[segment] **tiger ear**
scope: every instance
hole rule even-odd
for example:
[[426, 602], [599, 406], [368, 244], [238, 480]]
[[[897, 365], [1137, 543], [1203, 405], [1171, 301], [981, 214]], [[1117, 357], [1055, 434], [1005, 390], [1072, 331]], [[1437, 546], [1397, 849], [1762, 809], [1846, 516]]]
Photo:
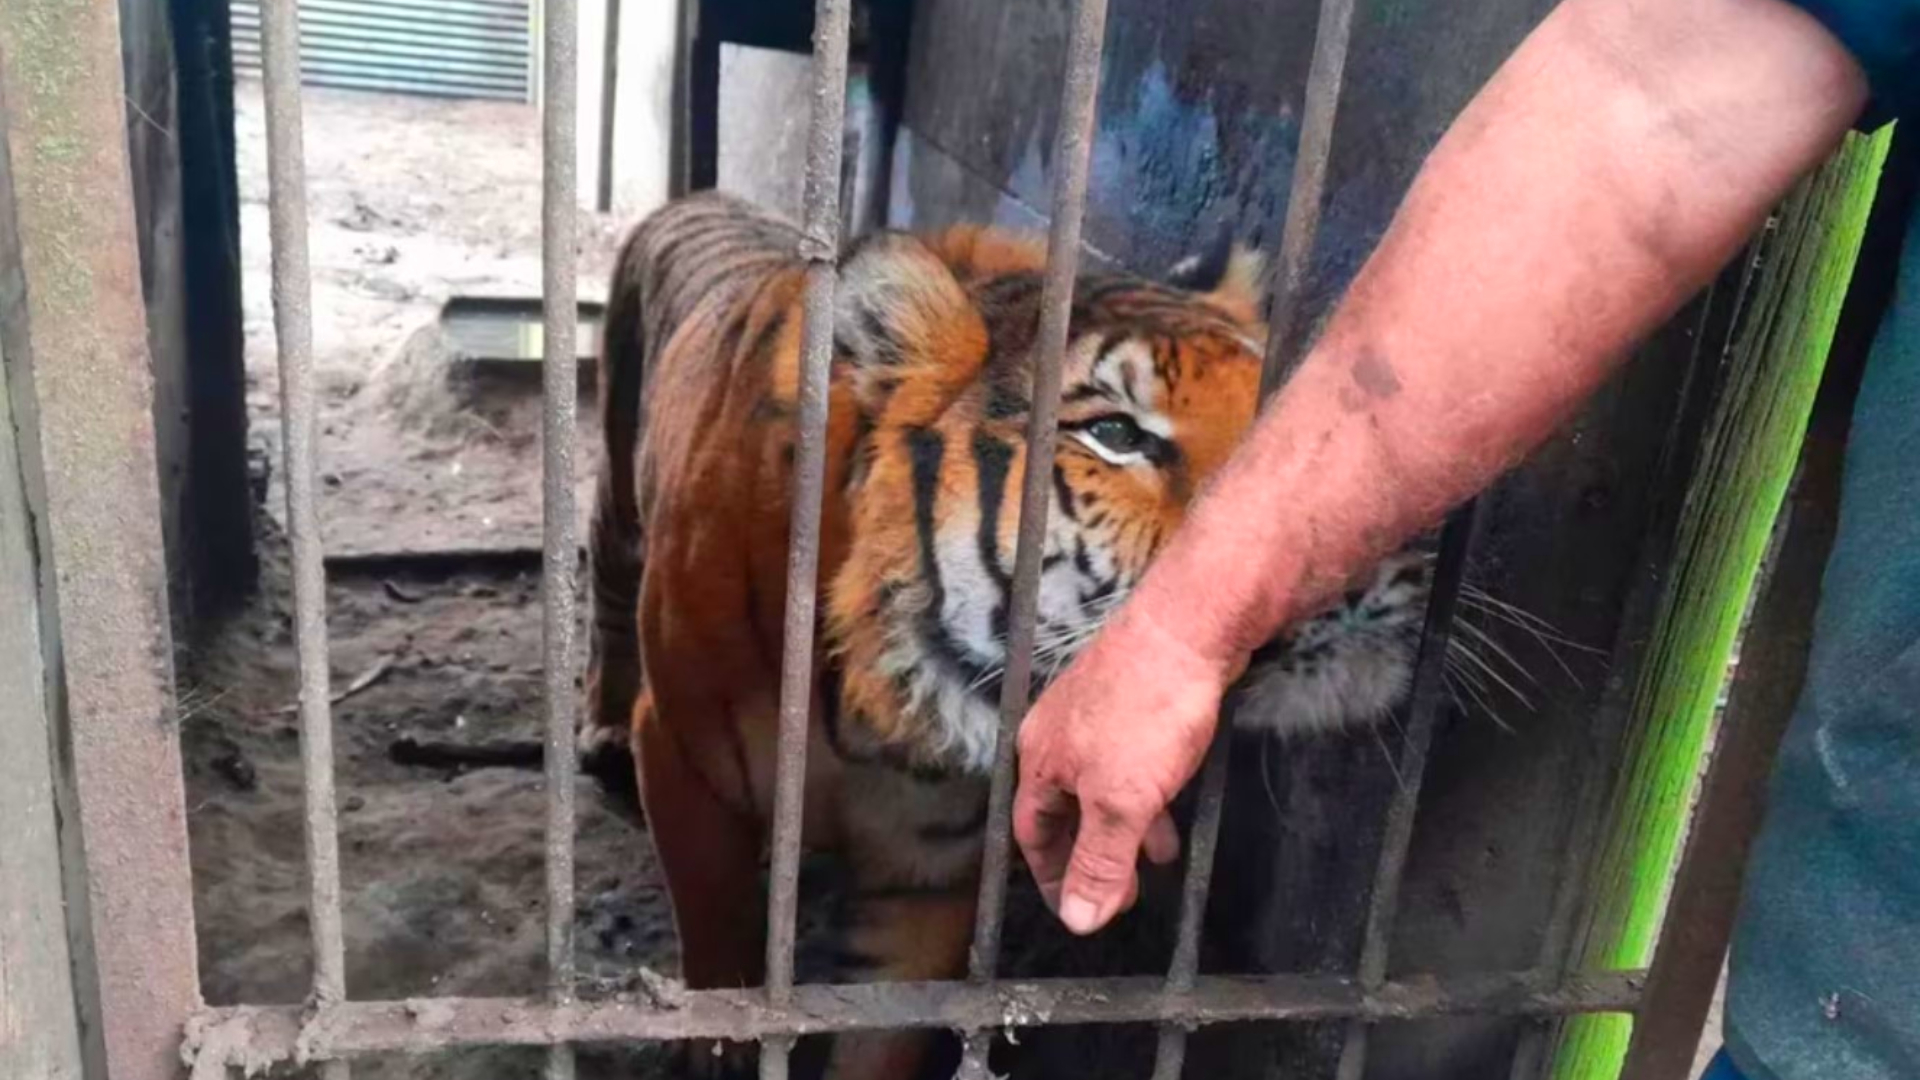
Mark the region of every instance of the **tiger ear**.
[[879, 233], [859, 242], [846, 255], [839, 266], [834, 329], [836, 352], [851, 369], [854, 392], [864, 408], [879, 410], [900, 386], [910, 381], [926, 384], [940, 397], [943, 389], [968, 383], [986, 357], [987, 335], [982, 319], [946, 263], [917, 238], [901, 233]]
[[1200, 298], [1244, 326], [1252, 327], [1260, 321], [1259, 310], [1265, 283], [1266, 262], [1262, 253], [1235, 240], [1231, 231], [1223, 230], [1206, 251], [1188, 257], [1175, 264], [1167, 274], [1167, 283], [1185, 291], [1200, 294]]

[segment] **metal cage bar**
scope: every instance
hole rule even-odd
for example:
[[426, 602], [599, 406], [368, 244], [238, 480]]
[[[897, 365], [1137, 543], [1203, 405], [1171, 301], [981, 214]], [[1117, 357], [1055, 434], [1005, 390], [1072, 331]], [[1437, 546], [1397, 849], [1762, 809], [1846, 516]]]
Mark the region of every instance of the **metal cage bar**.
[[[1443, 533], [1411, 694], [1411, 705], [1401, 759], [1397, 769], [1400, 782], [1390, 806], [1364, 928], [1358, 976], [1363, 989], [1385, 984], [1392, 928], [1398, 913], [1400, 892], [1434, 730], [1445, 701], [1444, 678], [1452, 623], [1474, 527], [1476, 504], [1470, 502], [1452, 515]], [[1370, 1039], [1369, 1023], [1363, 1018], [1349, 1019], [1336, 1075], [1339, 1080], [1359, 1080], [1364, 1074]]]
[[[73, 995], [46, 999], [49, 1009], [77, 1009], [78, 1054], [88, 1073], [128, 1080], [167, 1080], [178, 1071], [179, 1025], [199, 1003], [194, 915], [161, 524], [148, 332], [130, 168], [119, 8], [109, 0], [7, 0], [0, 4], [0, 352], [5, 352], [0, 395], [10, 419], [0, 441], [18, 441], [17, 475], [26, 503], [14, 521], [30, 542], [32, 597], [0, 587], [0, 600], [40, 632], [31, 645], [30, 671], [44, 682], [52, 729], [67, 745], [39, 742], [56, 776], [71, 767], [71, 801], [63, 777], [51, 785], [63, 856], [83, 856], [49, 886], [70, 905], [65, 919], [36, 924], [17, 911], [0, 912], [16, 933], [72, 937]], [[14, 1026], [35, 1014], [0, 1000], [0, 1063], [14, 1061]], [[30, 985], [39, 968], [0, 939], [0, 965]], [[8, 819], [9, 840], [0, 844], [0, 874], [25, 873], [12, 848], [23, 825]], [[0, 706], [11, 715], [34, 707], [10, 695]]]
[[1050, 460], [1056, 436], [1062, 365], [1067, 345], [1075, 276], [1078, 267], [1107, 8], [1107, 0], [1077, 0], [1074, 10], [1053, 160], [1055, 168], [1047, 262], [1043, 281], [1039, 335], [1036, 340], [1023, 481], [1004, 673], [999, 704], [999, 727], [990, 793], [975, 930], [969, 958], [970, 977], [977, 982], [996, 977], [1010, 850], [1016, 735], [1029, 705], [1038, 590], [1052, 482], [1051, 470], [1037, 463]]
[[[765, 997], [776, 1009], [791, 1004], [807, 737], [812, 700], [819, 556], [840, 212], [840, 178], [850, 31], [850, 0], [816, 0], [813, 45], [811, 119], [805, 176], [803, 236], [800, 253], [806, 265], [803, 334], [785, 612], [767, 936]], [[775, 1037], [762, 1042], [760, 1068], [762, 1080], [786, 1080], [792, 1043], [789, 1037]]]
[[[304, 1006], [201, 1009], [187, 1035], [197, 1078], [235, 1066], [314, 1058], [330, 1080], [345, 1080], [350, 1056], [503, 1045], [547, 1047], [549, 1080], [571, 1080], [575, 1042], [702, 1039], [760, 1040], [762, 1078], [786, 1080], [793, 1039], [803, 1035], [887, 1029], [952, 1029], [966, 1036], [960, 1076], [984, 1078], [991, 1035], [1007, 1026], [1118, 1023], [1159, 1024], [1155, 1080], [1175, 1080], [1184, 1065], [1187, 1031], [1216, 1022], [1347, 1022], [1339, 1077], [1357, 1080], [1364, 1071], [1371, 1023], [1468, 1015], [1546, 1017], [1635, 1010], [1642, 997], [1645, 972], [1566, 973], [1555, 963], [1527, 972], [1388, 980], [1388, 947], [1434, 726], [1453, 604], [1474, 522], [1471, 505], [1452, 516], [1444, 537], [1414, 685], [1400, 789], [1390, 807], [1355, 976], [1200, 976], [1199, 953], [1229, 761], [1230, 736], [1218, 736], [1200, 778], [1173, 959], [1165, 978], [998, 982], [1014, 788], [1015, 734], [1029, 703], [1041, 557], [1050, 499], [1050, 458], [1081, 241], [1108, 0], [1075, 0], [1062, 94], [1050, 225], [1002, 691], [973, 945], [966, 982], [795, 986], [793, 968], [807, 734], [812, 704], [822, 508], [851, 0], [816, 0], [804, 225], [805, 315], [785, 614], [764, 989], [690, 992], [656, 1003], [574, 999], [575, 643], [579, 548], [573, 489], [576, 440], [577, 0], [545, 0], [543, 27], [543, 592], [548, 990], [536, 998], [353, 1002], [346, 997], [325, 614], [324, 555], [314, 489], [316, 424], [296, 0], [266, 0], [262, 11], [275, 321], [278, 336], [299, 672], [302, 761], [315, 966], [312, 1002]], [[1272, 301], [1261, 394], [1270, 395], [1298, 362], [1306, 320], [1303, 290], [1325, 202], [1333, 133], [1352, 32], [1354, 0], [1322, 0], [1299, 151]]]
[[[975, 984], [991, 984], [997, 975], [1010, 857], [1017, 732], [1029, 706], [1040, 575], [1052, 482], [1051, 449], [1056, 439], [1062, 365], [1068, 342], [1074, 285], [1078, 267], [1107, 13], [1107, 0], [1080, 0], [1074, 5], [1053, 161], [1055, 166], [1049, 240], [1032, 379], [1020, 511], [994, 765], [991, 777], [974, 932], [969, 954], [969, 977]], [[959, 1077], [990, 1077], [985, 1060], [992, 1040], [983, 1029], [967, 1032]]]
[[[577, 367], [575, 342], [578, 320], [575, 242], [577, 229], [577, 0], [544, 0], [542, 235], [543, 379], [542, 438], [543, 498], [542, 610], [546, 723], [544, 753], [546, 793], [545, 870], [548, 995], [557, 1008], [573, 1002], [575, 977], [574, 884], [577, 748], [575, 739], [576, 597], [579, 556], [574, 485]], [[547, 1080], [571, 1080], [575, 1073], [572, 1045], [558, 1042], [549, 1049], [546, 1065]]]
[[1261, 387], [1263, 397], [1275, 392], [1304, 354], [1301, 322], [1304, 284], [1321, 224], [1331, 157], [1333, 132], [1344, 87], [1345, 66], [1350, 49], [1355, 0], [1322, 0], [1304, 104], [1300, 137], [1287, 208], [1269, 318], [1268, 347]]
[[[321, 1008], [345, 1001], [346, 995], [326, 612], [324, 552], [315, 496], [317, 407], [313, 388], [312, 297], [302, 120], [299, 25], [296, 0], [266, 0], [262, 8], [262, 57], [266, 122], [273, 313], [278, 355], [289, 544], [291, 550], [306, 854], [309, 884], [309, 916], [314, 956], [312, 996]], [[322, 1067], [326, 1080], [348, 1080], [347, 1064], [331, 1060]]]
[[[1199, 797], [1190, 833], [1176, 942], [1164, 987], [1170, 995], [1191, 991], [1198, 975], [1200, 940], [1206, 912], [1225, 801], [1225, 790], [1233, 735], [1224, 721], [1211, 746], [1200, 777]], [[1152, 1080], [1177, 1080], [1184, 1066], [1189, 1027], [1181, 1023], [1165, 1023], [1158, 1032]]]
[[[1279, 268], [1272, 286], [1267, 344], [1259, 390], [1263, 405], [1276, 392], [1303, 357], [1304, 349], [1296, 339], [1305, 275], [1318, 235], [1331, 156], [1332, 135], [1351, 37], [1353, 0], [1323, 0], [1317, 24], [1314, 51], [1309, 69], [1299, 147], [1284, 223]], [[1190, 833], [1179, 926], [1167, 980], [1168, 991], [1176, 993], [1192, 986], [1198, 970], [1200, 936], [1208, 901], [1231, 752], [1231, 732], [1223, 729], [1216, 737], [1201, 775], [1195, 818]], [[1188, 1031], [1183, 1025], [1163, 1025], [1157, 1038], [1153, 1080], [1177, 1080], [1184, 1066]]]
[[1158, 1023], [1198, 1026], [1252, 1022], [1314, 1022], [1358, 1016], [1373, 1020], [1414, 1020], [1469, 1016], [1546, 1016], [1631, 1011], [1645, 979], [1645, 972], [1597, 972], [1562, 979], [1556, 971], [1409, 978], [1367, 991], [1345, 976], [1198, 977], [1191, 991], [1170, 995], [1159, 978], [1067, 979], [1009, 982], [880, 983], [794, 986], [786, 1006], [769, 1007], [761, 990], [697, 991], [647, 1005], [633, 1000], [584, 1001], [564, 1009], [543, 998], [456, 998], [353, 1002], [312, 1010], [299, 1006], [239, 1006], [206, 1010], [197, 1028], [200, 1047], [223, 1050], [234, 1064], [293, 1060], [297, 1051], [320, 1059], [381, 1053], [426, 1053], [458, 1048], [706, 1039], [773, 1040], [837, 1032], [904, 1029], [986, 1031], [1012, 1023], [1021, 1026]]

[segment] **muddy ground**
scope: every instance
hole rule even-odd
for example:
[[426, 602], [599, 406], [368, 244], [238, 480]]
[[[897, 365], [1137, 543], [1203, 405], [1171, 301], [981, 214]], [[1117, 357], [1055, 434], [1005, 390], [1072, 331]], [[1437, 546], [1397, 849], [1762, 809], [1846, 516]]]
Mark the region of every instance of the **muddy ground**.
[[[328, 610], [334, 707], [349, 994], [358, 999], [536, 994], [544, 984], [542, 782], [536, 767], [421, 764], [396, 753], [411, 742], [460, 747], [535, 739], [542, 723], [538, 559], [540, 501], [535, 382], [450, 379], [452, 353], [435, 328], [439, 304], [453, 294], [537, 296], [539, 283], [539, 120], [531, 107], [309, 90], [306, 105], [323, 514], [330, 555]], [[250, 415], [262, 496], [263, 593], [247, 612], [183, 650], [179, 668], [202, 975], [212, 1004], [300, 1002], [309, 977], [294, 667], [279, 468], [279, 414], [269, 286], [264, 139], [257, 84], [239, 87], [238, 131]], [[676, 953], [663, 886], [639, 821], [593, 783], [582, 782], [578, 822], [578, 923], [584, 993], [632, 990], [644, 968], [672, 972]], [[1076, 949], [1044, 929], [1032, 891], [1017, 889], [1009, 932], [1012, 968], [1057, 974], [1161, 968], [1165, 961], [1165, 922], [1143, 918], [1097, 953]], [[361, 1080], [530, 1080], [539, 1073], [536, 1053], [492, 1051], [362, 1063]], [[832, 862], [811, 860], [804, 889], [802, 979], [821, 976], [835, 894]], [[581, 214], [581, 296], [599, 299], [622, 223]], [[661, 1048], [585, 1053], [582, 1077], [654, 1078], [673, 1072]], [[1047, 1039], [1029, 1039], [1027, 1075], [1103, 1075], [1102, 1055]], [[1130, 1064], [1151, 1051], [1144, 1031], [1093, 1040]], [[590, 394], [582, 394], [581, 476], [594, 462]]]

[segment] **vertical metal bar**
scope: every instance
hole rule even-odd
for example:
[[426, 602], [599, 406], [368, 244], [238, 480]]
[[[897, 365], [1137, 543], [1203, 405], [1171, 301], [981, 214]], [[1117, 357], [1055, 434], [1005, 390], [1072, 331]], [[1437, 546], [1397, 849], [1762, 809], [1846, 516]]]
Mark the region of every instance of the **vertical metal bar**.
[[[802, 256], [806, 263], [802, 366], [798, 396], [799, 416], [794, 465], [768, 914], [766, 992], [771, 1003], [781, 1007], [791, 1001], [807, 734], [811, 708], [820, 538], [840, 207], [840, 181], [850, 30], [850, 0], [816, 0], [813, 42], [810, 127], [805, 181]], [[780, 1039], [763, 1043], [760, 1068], [763, 1080], [785, 1080], [792, 1040]]]
[[[579, 555], [574, 499], [577, 383], [576, 334], [578, 315], [575, 246], [577, 226], [577, 0], [544, 0], [542, 255], [543, 291], [543, 626], [545, 718], [547, 956], [550, 998], [561, 1006], [573, 1001], [575, 971], [574, 908], [576, 596]], [[571, 1080], [574, 1074], [574, 1048], [564, 1041], [549, 1048], [546, 1069], [548, 1080]]]
[[[1261, 400], [1271, 397], [1302, 358], [1304, 342], [1296, 340], [1304, 278], [1317, 237], [1324, 201], [1334, 127], [1351, 35], [1353, 0], [1322, 0], [1305, 97], [1302, 130], [1290, 190], [1277, 275], [1273, 285], [1268, 342], [1260, 386]], [[1231, 749], [1231, 735], [1223, 723], [1203, 768], [1195, 817], [1190, 830], [1179, 927], [1167, 981], [1169, 991], [1190, 989], [1198, 971], [1199, 941], [1209, 894]], [[1158, 1034], [1153, 1080], [1177, 1080], [1184, 1066], [1188, 1032], [1183, 1026], [1165, 1024]]]
[[[1206, 910], [1222, 815], [1232, 736], [1227, 724], [1223, 723], [1213, 742], [1201, 775], [1199, 800], [1190, 833], [1180, 915], [1175, 946], [1165, 986], [1172, 993], [1192, 990], [1198, 972], [1200, 939]], [[1156, 1080], [1177, 1080], [1184, 1066], [1188, 1032], [1185, 1026], [1169, 1024], [1160, 1028], [1152, 1077]]]
[[1289, 196], [1269, 324], [1268, 350], [1262, 380], [1262, 394], [1269, 394], [1281, 384], [1304, 354], [1304, 332], [1300, 324], [1304, 301], [1303, 285], [1316, 243], [1324, 205], [1334, 126], [1344, 83], [1344, 71], [1350, 45], [1355, 0], [1322, 0], [1303, 111], [1302, 127]]
[[[112, 0], [5, 0], [0, 9], [0, 331], [11, 423], [0, 440], [19, 439], [18, 472], [27, 501], [20, 523], [36, 549], [26, 554], [44, 597], [39, 643], [50, 669], [44, 688], [76, 799], [59, 792], [52, 813], [76, 812], [62, 856], [81, 855], [67, 882], [68, 925], [43, 928], [55, 936], [73, 930], [82, 1008], [82, 1062], [93, 1072], [123, 1080], [168, 1080], [177, 1074], [182, 1026], [199, 1003], [193, 909], [156, 467], [152, 380], [125, 125], [121, 29]], [[0, 1003], [5, 1043], [18, 1014]], [[11, 954], [0, 962], [30, 972], [29, 958]], [[9, 714], [32, 706], [16, 697], [0, 704]]]
[[982, 874], [969, 969], [974, 981], [993, 979], [998, 962], [1009, 859], [1016, 733], [1029, 704], [1039, 576], [1050, 497], [1052, 448], [1056, 438], [1062, 362], [1067, 345], [1073, 288], [1078, 265], [1107, 8], [1106, 0], [1078, 0], [1074, 9], [1059, 124], [1053, 158], [1055, 165], [1049, 245], [1026, 438], [1027, 462], [1023, 482], [1004, 676], [999, 707], [1000, 725], [990, 791]]
[[668, 193], [670, 198], [679, 198], [692, 191], [692, 153], [694, 97], [694, 38], [700, 22], [701, 0], [673, 0], [675, 7], [675, 43], [671, 76], [668, 160]]
[[[975, 925], [969, 960], [969, 977], [977, 982], [993, 980], [997, 972], [1010, 852], [1017, 728], [1029, 706], [1039, 578], [1049, 506], [1052, 448], [1056, 438], [1062, 364], [1068, 340], [1073, 290], [1079, 257], [1107, 12], [1107, 0], [1078, 0], [1074, 9], [1053, 160], [1055, 164], [1048, 253], [1032, 387], [1005, 668], [999, 710], [1000, 723], [991, 782]], [[992, 1040], [979, 1033], [969, 1033], [957, 1077], [990, 1076], [985, 1060]]]
[[[1398, 773], [1402, 781], [1391, 804], [1365, 924], [1359, 973], [1362, 990], [1373, 991], [1385, 982], [1392, 929], [1398, 910], [1398, 900], [1434, 728], [1448, 696], [1444, 692], [1445, 670], [1453, 615], [1473, 531], [1476, 504], [1470, 502], [1450, 516], [1440, 546], [1419, 657], [1411, 690], [1411, 706]], [[1365, 1021], [1349, 1021], [1337, 1073], [1338, 1080], [1359, 1080], [1364, 1071], [1371, 1029]]]
[[622, 0], [604, 0], [604, 38], [603, 43], [595, 207], [602, 214], [611, 212], [615, 171], [614, 158], [617, 127], [617, 98], [619, 82], [619, 60]]
[[[324, 555], [315, 497], [317, 408], [313, 387], [311, 292], [303, 137], [299, 27], [296, 0], [266, 0], [262, 5], [262, 52], [268, 164], [273, 310], [278, 353], [288, 525], [293, 582], [306, 851], [310, 890], [309, 917], [314, 954], [313, 997], [320, 1004], [338, 1003], [346, 998], [326, 616]], [[343, 1061], [323, 1065], [326, 1080], [346, 1080], [349, 1071]]]

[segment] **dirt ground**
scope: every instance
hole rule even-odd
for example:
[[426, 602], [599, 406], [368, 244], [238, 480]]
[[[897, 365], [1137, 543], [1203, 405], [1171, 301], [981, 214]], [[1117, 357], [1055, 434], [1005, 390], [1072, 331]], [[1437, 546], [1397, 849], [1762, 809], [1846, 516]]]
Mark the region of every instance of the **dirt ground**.
[[[543, 721], [538, 565], [540, 511], [537, 383], [450, 380], [450, 348], [435, 328], [439, 305], [451, 295], [539, 295], [539, 120], [532, 107], [309, 90], [305, 114], [318, 383], [321, 391], [321, 508], [329, 551], [328, 624], [334, 706], [349, 995], [359, 999], [536, 994], [544, 983], [543, 786], [538, 768], [423, 765], [404, 755], [409, 744], [468, 747], [536, 739]], [[292, 1003], [304, 999], [310, 977], [292, 636], [279, 471], [279, 406], [271, 309], [263, 123], [257, 84], [242, 83], [237, 100], [249, 403], [263, 514], [264, 589], [249, 611], [183, 651], [179, 669], [203, 987], [210, 1003]], [[591, 781], [580, 784], [576, 913], [584, 994], [631, 991], [646, 968], [670, 973], [676, 954], [663, 885], [639, 823]], [[1134, 918], [1138, 938], [1090, 954], [1033, 928], [1043, 924], [1032, 890], [1016, 893], [1007, 933], [1013, 969], [1063, 974], [1159, 969], [1165, 959], [1165, 922]], [[360, 1080], [516, 1080], [538, 1076], [539, 1055], [512, 1050], [358, 1064]], [[811, 860], [803, 886], [801, 979], [823, 975], [836, 889], [832, 863]], [[622, 223], [581, 213], [581, 297], [599, 300]], [[582, 1077], [669, 1076], [667, 1053], [646, 1049], [583, 1054]], [[1103, 1075], [1102, 1058], [1042, 1036], [1024, 1051], [1048, 1076]], [[1116, 1033], [1095, 1040], [1120, 1060], [1141, 1061], [1149, 1032]], [[582, 394], [582, 478], [594, 462], [590, 394]]]
[[[536, 993], [544, 980], [541, 776], [532, 768], [467, 770], [397, 765], [392, 747], [405, 738], [457, 744], [532, 737], [542, 720], [537, 566], [510, 554], [539, 544], [537, 397], [522, 387], [456, 387], [446, 378], [450, 354], [434, 327], [440, 303], [452, 295], [539, 295], [539, 119], [531, 107], [313, 91], [305, 99], [325, 535], [333, 552], [350, 556], [474, 549], [509, 553], [487, 564], [427, 560], [411, 568], [333, 564], [328, 601], [334, 691], [365, 685], [335, 708], [349, 991], [358, 998]], [[256, 84], [241, 84], [237, 102], [249, 398], [256, 461], [268, 463], [265, 588], [254, 608], [183, 657], [181, 680], [203, 978], [210, 1002], [291, 1002], [303, 999], [310, 965], [306, 925], [294, 684], [278, 464], [279, 401], [270, 300], [263, 120]], [[580, 941], [586, 981], [602, 991], [628, 985], [643, 964], [672, 968], [671, 924], [645, 838], [591, 785], [582, 785], [579, 822]], [[525, 1054], [490, 1053], [420, 1062], [373, 1063], [356, 1074], [371, 1077], [533, 1077], [538, 1059]], [[582, 295], [598, 298], [618, 232], [617, 222], [581, 214]], [[659, 1062], [642, 1053], [625, 1062], [588, 1061], [587, 1075], [655, 1075]]]

